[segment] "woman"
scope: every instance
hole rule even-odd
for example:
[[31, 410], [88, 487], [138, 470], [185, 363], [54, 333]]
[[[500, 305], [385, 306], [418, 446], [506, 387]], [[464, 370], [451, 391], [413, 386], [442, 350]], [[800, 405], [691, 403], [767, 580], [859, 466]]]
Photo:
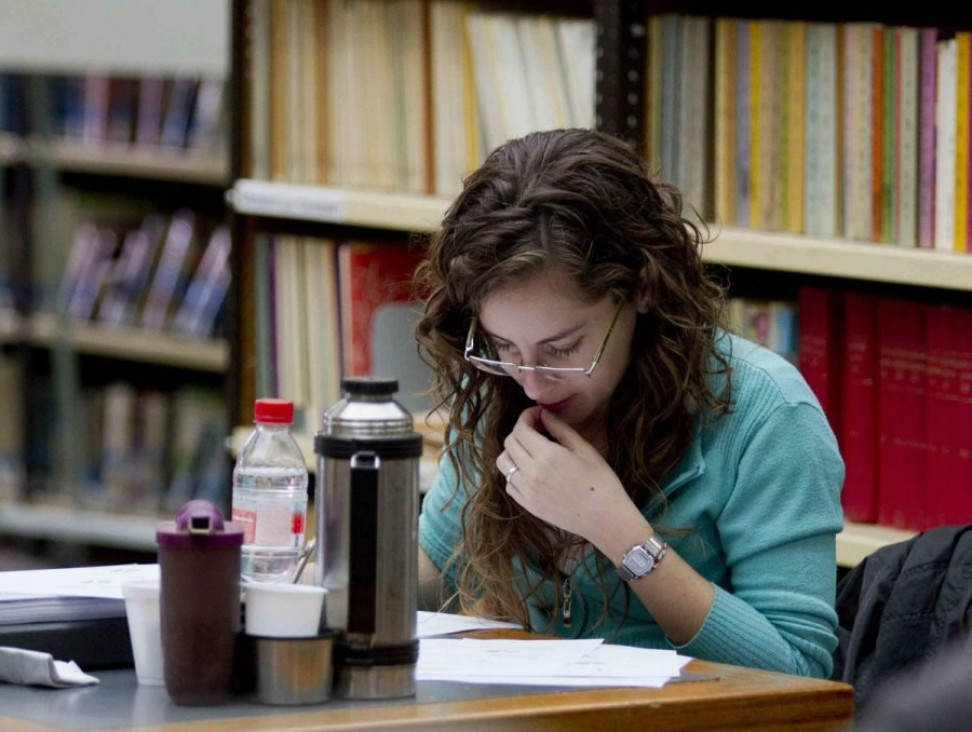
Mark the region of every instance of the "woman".
[[820, 407], [798, 372], [782, 358], [721, 330], [724, 293], [706, 274], [700, 256], [701, 233], [682, 216], [681, 197], [673, 187], [651, 179], [635, 151], [612, 137], [585, 129], [533, 133], [500, 146], [467, 180], [433, 240], [418, 277], [428, 297], [417, 331], [421, 350], [437, 373], [436, 389], [449, 413], [449, 442], [438, 478], [424, 502], [420, 525], [420, 580], [423, 605], [432, 610], [444, 605], [518, 621], [538, 632], [574, 637], [597, 636], [632, 645], [669, 648], [700, 658], [822, 677], [830, 675], [835, 638], [835, 534], [843, 527], [839, 496], [844, 471], [835, 440]]

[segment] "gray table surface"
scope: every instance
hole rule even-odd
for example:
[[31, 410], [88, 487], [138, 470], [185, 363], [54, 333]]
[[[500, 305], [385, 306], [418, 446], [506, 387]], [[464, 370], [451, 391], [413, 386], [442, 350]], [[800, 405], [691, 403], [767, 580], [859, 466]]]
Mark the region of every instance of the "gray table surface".
[[[343, 699], [333, 699], [322, 705], [294, 706], [271, 706], [260, 704], [241, 696], [224, 705], [216, 706], [178, 706], [171, 701], [163, 687], [138, 685], [133, 668], [92, 672], [102, 683], [93, 686], [58, 689], [22, 686], [0, 683], [0, 718], [7, 717], [73, 730], [106, 730], [200, 720], [266, 716], [309, 711], [315, 709], [337, 709], [353, 706], [448, 702], [477, 698], [507, 696], [564, 691], [576, 691], [577, 687], [564, 687], [507, 685], [491, 685], [436, 681], [418, 681], [416, 695], [408, 699], [373, 701], [351, 701]], [[680, 680], [700, 680], [711, 677], [684, 673]]]

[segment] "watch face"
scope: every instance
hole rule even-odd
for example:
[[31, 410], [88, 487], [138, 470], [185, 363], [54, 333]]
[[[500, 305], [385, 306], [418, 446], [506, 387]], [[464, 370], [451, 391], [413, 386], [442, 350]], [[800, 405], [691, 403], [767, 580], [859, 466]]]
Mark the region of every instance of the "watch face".
[[639, 547], [630, 553], [626, 558], [625, 565], [631, 572], [637, 576], [643, 575], [651, 570], [655, 561], [653, 557], [642, 547]]

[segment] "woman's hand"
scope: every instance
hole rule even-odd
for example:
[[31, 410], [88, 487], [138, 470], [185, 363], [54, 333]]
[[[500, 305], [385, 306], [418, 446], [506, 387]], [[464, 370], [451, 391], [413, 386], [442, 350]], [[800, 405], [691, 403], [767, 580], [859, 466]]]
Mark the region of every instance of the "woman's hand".
[[612, 542], [607, 541], [619, 526], [649, 526], [630, 498], [615, 473], [594, 447], [554, 414], [539, 407], [533, 407], [524, 411], [504, 443], [505, 450], [497, 459], [497, 468], [506, 476], [515, 465], [517, 469], [507, 484], [507, 492], [527, 511], [550, 524], [582, 537], [601, 549]]

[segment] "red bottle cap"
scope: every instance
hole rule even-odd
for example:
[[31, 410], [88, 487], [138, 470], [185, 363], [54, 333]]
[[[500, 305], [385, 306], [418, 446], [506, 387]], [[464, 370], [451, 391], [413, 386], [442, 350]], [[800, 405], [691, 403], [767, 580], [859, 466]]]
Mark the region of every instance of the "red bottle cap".
[[294, 405], [292, 401], [274, 398], [262, 398], [255, 401], [254, 413], [255, 421], [269, 423], [292, 423], [294, 412]]

